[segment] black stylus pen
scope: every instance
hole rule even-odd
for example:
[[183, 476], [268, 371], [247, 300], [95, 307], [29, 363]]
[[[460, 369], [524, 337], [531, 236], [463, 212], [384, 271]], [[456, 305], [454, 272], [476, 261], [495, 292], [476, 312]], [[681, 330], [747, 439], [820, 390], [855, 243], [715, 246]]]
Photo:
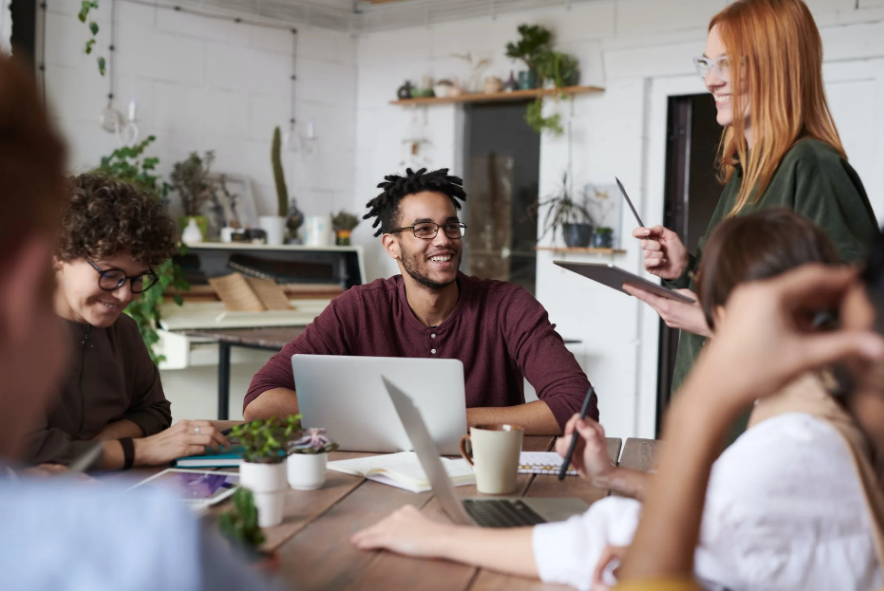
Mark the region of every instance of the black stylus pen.
[[[561, 466], [558, 476], [559, 481], [564, 480], [564, 479], [571, 463], [572, 456], [576, 446], [577, 441], [580, 436], [575, 428], [575, 430], [572, 435], [572, 439], [569, 448]], [[594, 388], [591, 384], [580, 411], [580, 420], [585, 419], [594, 392]]]

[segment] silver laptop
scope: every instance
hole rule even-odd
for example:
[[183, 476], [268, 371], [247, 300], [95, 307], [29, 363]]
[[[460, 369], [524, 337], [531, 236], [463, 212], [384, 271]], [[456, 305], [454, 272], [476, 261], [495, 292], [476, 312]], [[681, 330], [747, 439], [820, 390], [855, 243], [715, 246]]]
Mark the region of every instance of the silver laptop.
[[467, 432], [465, 393], [463, 363], [458, 360], [345, 356], [299, 355], [291, 357], [300, 414], [304, 427], [325, 427], [331, 439], [339, 443], [342, 450], [365, 452], [391, 452], [412, 450], [412, 446], [385, 388], [381, 375], [390, 376], [414, 394], [415, 403], [428, 419], [428, 427], [432, 442], [447, 455], [459, 455], [459, 441]]
[[411, 439], [415, 452], [444, 511], [456, 524], [489, 527], [519, 527], [554, 521], [560, 521], [588, 510], [588, 504], [578, 498], [523, 498], [519, 497], [475, 498], [459, 499], [439, 457], [439, 450], [431, 437], [420, 411], [410, 397], [384, 376], [383, 382], [405, 429]]

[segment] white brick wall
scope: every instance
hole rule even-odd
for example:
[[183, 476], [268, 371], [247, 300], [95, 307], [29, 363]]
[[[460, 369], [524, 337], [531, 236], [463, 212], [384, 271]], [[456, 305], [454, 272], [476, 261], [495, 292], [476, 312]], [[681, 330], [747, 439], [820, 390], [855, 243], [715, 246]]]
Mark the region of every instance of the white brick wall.
[[[161, 171], [167, 174], [173, 164], [192, 151], [216, 150], [215, 171], [250, 176], [259, 213], [275, 213], [275, 193], [268, 149], [274, 125], [287, 129], [290, 109], [291, 32], [180, 13], [117, 1], [117, 32], [116, 107], [125, 114], [131, 98], [138, 102], [139, 127], [143, 137], [153, 133], [158, 139], [151, 154], [161, 158]], [[301, 121], [313, 120], [321, 149], [315, 158], [305, 162], [298, 154], [283, 152], [288, 184], [305, 213], [325, 213], [351, 204], [354, 169], [356, 77], [356, 41], [349, 34], [299, 27], [298, 56], [297, 118]], [[87, 170], [116, 147], [116, 140], [97, 126], [98, 115], [106, 103], [108, 80], [98, 75], [94, 56], [84, 56], [82, 49], [88, 36], [87, 27], [76, 20], [76, 7], [69, 0], [50, 0], [46, 16], [46, 91], [56, 117], [70, 144], [72, 169]], [[96, 50], [107, 56], [110, 2], [103, 2], [95, 17], [101, 28]]]

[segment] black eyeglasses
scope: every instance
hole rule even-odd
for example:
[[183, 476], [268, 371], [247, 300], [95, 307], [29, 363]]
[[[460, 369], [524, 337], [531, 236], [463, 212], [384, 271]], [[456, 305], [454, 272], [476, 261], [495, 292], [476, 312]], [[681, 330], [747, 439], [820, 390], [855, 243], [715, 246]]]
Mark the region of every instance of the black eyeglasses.
[[391, 233], [396, 233], [410, 229], [417, 238], [429, 240], [437, 236], [440, 226], [448, 238], [453, 239], [459, 239], [463, 237], [467, 228], [466, 224], [457, 222], [451, 222], [441, 225], [441, 226], [433, 222], [421, 222], [413, 225], [392, 230]]
[[152, 287], [157, 283], [158, 279], [157, 275], [152, 270], [137, 276], [128, 276], [121, 269], [113, 268], [103, 270], [96, 265], [92, 260], [86, 257], [87, 262], [99, 273], [99, 286], [102, 290], [111, 292], [116, 290], [123, 286], [127, 280], [131, 281], [131, 290], [133, 294], [140, 294], [146, 291]]

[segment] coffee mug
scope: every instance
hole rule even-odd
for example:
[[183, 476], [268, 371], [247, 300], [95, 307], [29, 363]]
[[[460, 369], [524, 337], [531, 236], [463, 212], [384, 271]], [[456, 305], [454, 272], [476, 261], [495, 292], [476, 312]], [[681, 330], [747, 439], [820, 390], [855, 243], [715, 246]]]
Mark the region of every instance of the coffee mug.
[[520, 425], [490, 425], [470, 427], [470, 434], [460, 440], [460, 449], [463, 456], [474, 468], [478, 492], [486, 494], [507, 494], [516, 491], [518, 467], [524, 431]]

